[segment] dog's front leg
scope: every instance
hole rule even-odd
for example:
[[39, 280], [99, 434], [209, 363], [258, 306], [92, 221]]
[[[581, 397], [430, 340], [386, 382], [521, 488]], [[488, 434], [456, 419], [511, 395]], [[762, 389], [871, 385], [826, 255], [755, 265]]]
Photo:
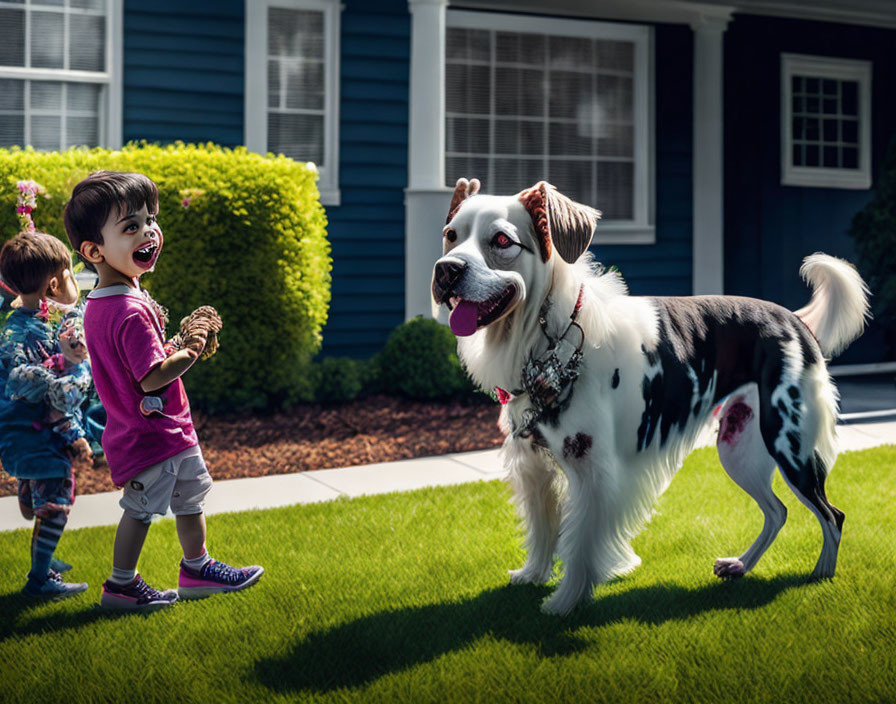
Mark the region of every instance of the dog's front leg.
[[517, 584], [533, 583], [542, 584], [550, 579], [553, 569], [554, 555], [558, 536], [560, 517], [559, 500], [555, 484], [556, 468], [548, 453], [534, 445], [531, 439], [515, 439], [508, 436], [504, 445], [505, 462], [509, 473], [508, 480], [514, 492], [514, 499], [526, 527], [526, 548], [528, 553], [526, 562], [522, 568], [510, 572], [511, 582]]

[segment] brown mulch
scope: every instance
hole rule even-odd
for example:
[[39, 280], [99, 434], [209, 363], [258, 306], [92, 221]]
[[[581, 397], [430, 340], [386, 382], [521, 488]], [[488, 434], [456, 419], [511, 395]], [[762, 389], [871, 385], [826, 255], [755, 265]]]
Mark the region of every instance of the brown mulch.
[[[309, 405], [270, 415], [194, 417], [204, 457], [215, 480], [260, 476], [357, 465], [493, 448], [501, 444], [503, 437], [497, 426], [498, 407], [489, 401], [416, 401], [386, 396], [373, 396], [337, 406]], [[81, 468], [77, 474], [77, 494], [87, 494], [115, 490], [104, 462], [92, 468]], [[4, 473], [0, 475], [0, 496], [15, 495], [16, 481]]]

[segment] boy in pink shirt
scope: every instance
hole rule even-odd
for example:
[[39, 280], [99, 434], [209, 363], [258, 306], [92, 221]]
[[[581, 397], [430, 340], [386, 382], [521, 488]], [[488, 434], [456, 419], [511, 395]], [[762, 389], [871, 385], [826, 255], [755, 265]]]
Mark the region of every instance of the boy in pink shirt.
[[[120, 504], [124, 511], [115, 538], [112, 574], [103, 586], [101, 605], [114, 608], [150, 608], [170, 605], [179, 598], [192, 598], [250, 587], [259, 579], [264, 569], [258, 565], [238, 569], [210, 558], [205, 548], [206, 528], [202, 505], [212, 482], [202, 457], [181, 376], [196, 362], [206, 345], [206, 332], [200, 330], [185, 338], [181, 350], [165, 342], [166, 312], [139, 285], [139, 277], [153, 269], [163, 246], [163, 236], [157, 221], [158, 191], [151, 179], [136, 173], [96, 172], [77, 184], [65, 211], [65, 227], [73, 248], [99, 276], [97, 288], [89, 294], [84, 319], [85, 336], [96, 388], [109, 418], [101, 440], [115, 484], [124, 487]], [[183, 551], [177, 590], [159, 591], [147, 585], [135, 570], [152, 515], [166, 513], [170, 505]]]

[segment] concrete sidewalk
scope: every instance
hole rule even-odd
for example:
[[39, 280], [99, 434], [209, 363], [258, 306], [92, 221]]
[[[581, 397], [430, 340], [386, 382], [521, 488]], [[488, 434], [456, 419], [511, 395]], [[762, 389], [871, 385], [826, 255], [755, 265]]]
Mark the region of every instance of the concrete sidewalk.
[[[318, 470], [292, 474], [217, 481], [206, 501], [206, 513], [210, 514], [320, 502], [338, 498], [403, 491], [433, 486], [443, 486], [502, 478], [504, 473], [497, 449], [336, 469]], [[68, 529], [117, 524], [121, 516], [119, 505], [120, 491], [78, 497], [68, 523]], [[882, 422], [851, 423], [837, 427], [842, 451], [865, 449], [885, 444], [896, 444], [896, 420]], [[21, 518], [17, 504], [17, 497], [0, 497], [0, 531], [28, 528], [32, 525]], [[697, 442], [699, 446], [714, 444], [715, 440], [708, 428]]]

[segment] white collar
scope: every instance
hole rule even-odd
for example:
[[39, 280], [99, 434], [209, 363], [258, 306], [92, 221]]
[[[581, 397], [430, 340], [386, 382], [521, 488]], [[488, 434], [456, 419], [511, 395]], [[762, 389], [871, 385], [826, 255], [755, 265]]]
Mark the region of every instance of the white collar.
[[142, 289], [131, 287], [125, 284], [115, 284], [113, 285], [93, 290], [88, 293], [87, 298], [99, 298], [118, 295], [128, 295], [143, 299]]

